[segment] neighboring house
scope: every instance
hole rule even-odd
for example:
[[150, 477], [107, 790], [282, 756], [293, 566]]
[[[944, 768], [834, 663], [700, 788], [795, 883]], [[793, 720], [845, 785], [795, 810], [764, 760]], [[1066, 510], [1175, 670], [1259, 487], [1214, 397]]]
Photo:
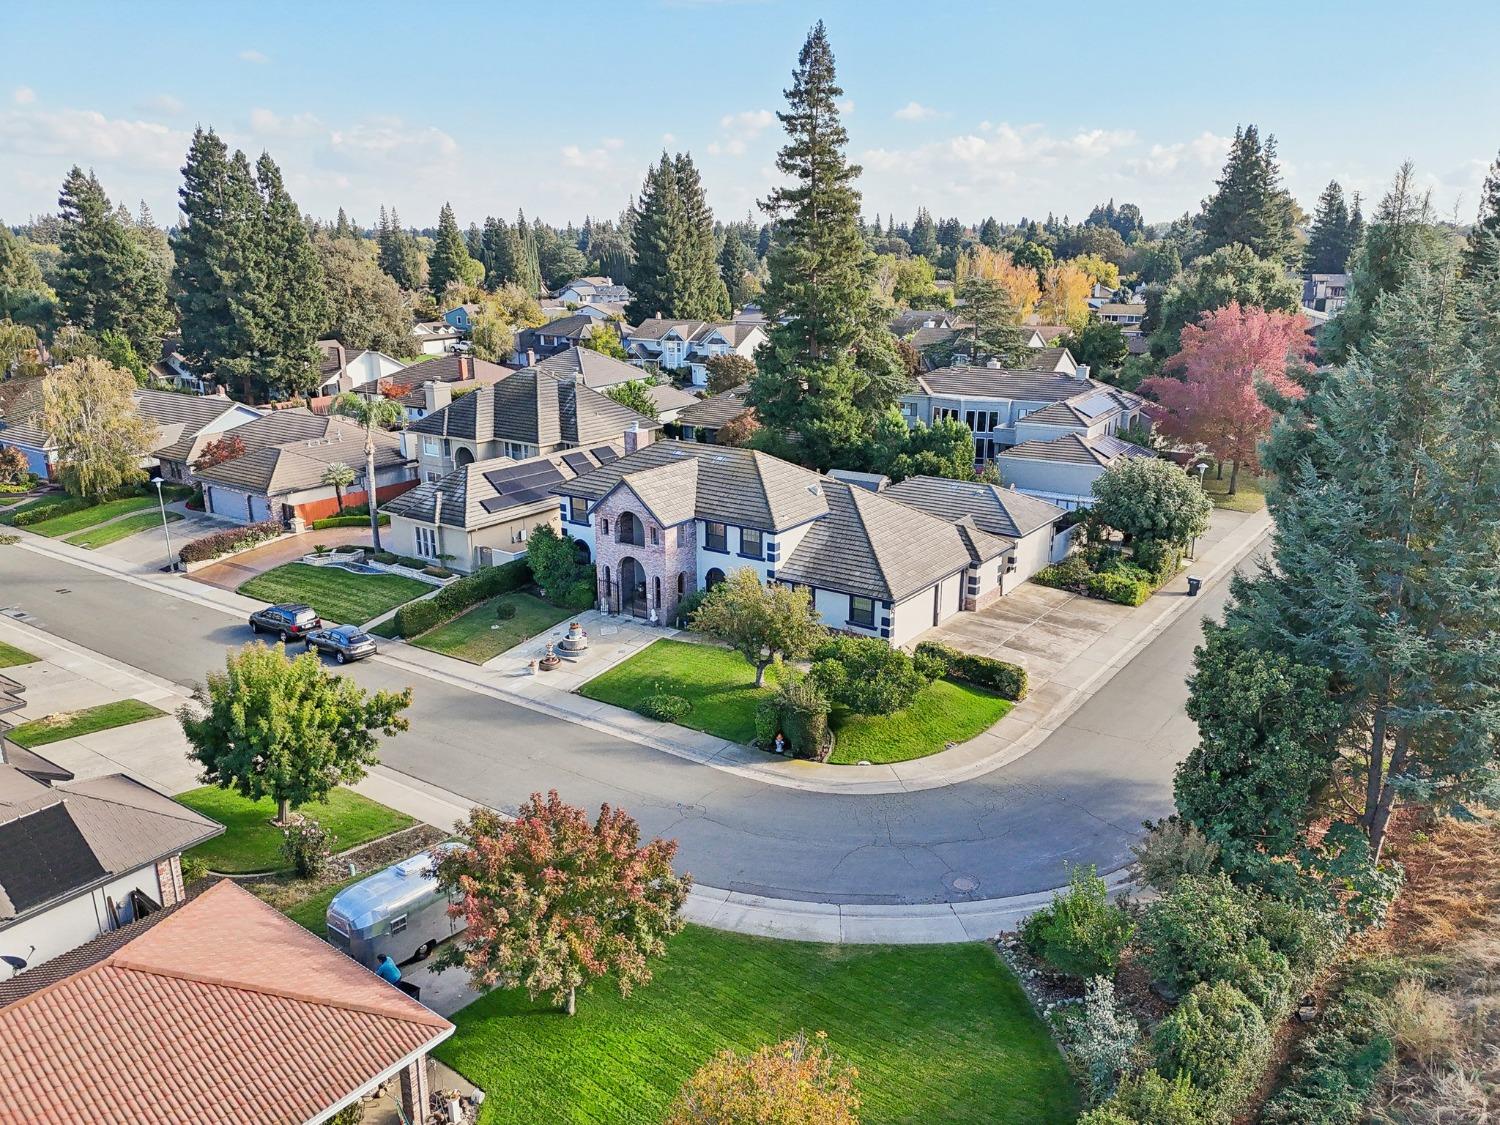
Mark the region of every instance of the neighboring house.
[[318, 342], [322, 357], [318, 395], [333, 395], [375, 384], [401, 370], [407, 365], [404, 361], [377, 351], [365, 350], [347, 350], [341, 342], [331, 340]]
[[212, 375], [199, 375], [193, 372], [180, 352], [170, 351], [163, 359], [151, 365], [149, 369], [154, 378], [161, 383], [172, 386], [179, 390], [195, 394], [204, 395], [212, 393], [216, 381]]
[[42, 426], [42, 401], [46, 375], [0, 380], [0, 447], [14, 447], [25, 457], [30, 471], [42, 479], [51, 479], [56, 465], [56, 442]]
[[1141, 334], [1141, 326], [1146, 314], [1146, 306], [1144, 302], [1119, 303], [1112, 301], [1100, 304], [1096, 311], [1101, 322], [1118, 325], [1127, 337]]
[[685, 411], [698, 405], [704, 400], [669, 383], [652, 383], [645, 389], [654, 406], [656, 420], [661, 423], [679, 423], [682, 415]]
[[630, 290], [625, 285], [615, 285], [610, 277], [594, 276], [574, 279], [558, 289], [554, 295], [557, 300], [571, 305], [600, 304], [613, 304], [623, 306], [629, 303], [632, 297]]
[[732, 318], [735, 323], [757, 324], [764, 328], [768, 325], [768, 319], [760, 307], [754, 303], [748, 304]]
[[1022, 492], [1069, 510], [1087, 507], [1093, 503], [1092, 484], [1111, 466], [1123, 458], [1157, 456], [1153, 451], [1107, 434], [1087, 435], [1074, 432], [1047, 439], [1029, 440], [1000, 452], [995, 459], [1002, 481]]
[[217, 1122], [252, 1125], [322, 1122], [389, 1085], [386, 1095], [409, 1122], [430, 1120], [428, 1052], [454, 1032], [452, 1024], [227, 879], [182, 903], [87, 944], [66, 956], [0, 984], [0, 1117], [7, 1121], [160, 1123]]
[[616, 303], [600, 301], [594, 301], [577, 307], [576, 312], [599, 321], [609, 320], [624, 321], [626, 305], [622, 303]]
[[[379, 382], [360, 388], [357, 393], [369, 395], [379, 394], [397, 400], [403, 407], [408, 421], [415, 420], [447, 403], [453, 397], [475, 387], [500, 381], [513, 373], [514, 368], [457, 353], [450, 353], [436, 359], [418, 362], [402, 368]], [[431, 382], [446, 386], [435, 406], [424, 388]]]
[[567, 377], [561, 377], [537, 368], [525, 368], [496, 383], [483, 386], [411, 424], [402, 436], [407, 455], [416, 461], [421, 482], [436, 481], [468, 463], [503, 457], [519, 460], [573, 448], [623, 439], [628, 450], [650, 441], [660, 424]]
[[462, 332], [444, 320], [420, 322], [413, 325], [411, 335], [420, 354], [429, 355], [441, 355], [452, 351], [455, 345], [462, 337]]
[[482, 567], [501, 564], [523, 555], [531, 532], [541, 523], [560, 528], [559, 504], [550, 487], [617, 459], [624, 450], [623, 439], [517, 461], [503, 457], [468, 463], [438, 480], [420, 484], [384, 507], [392, 522], [382, 538], [399, 554], [433, 560], [465, 573]]
[[169, 479], [183, 481], [187, 479], [180, 465], [162, 461], [162, 451], [177, 448], [182, 442], [205, 444], [262, 418], [261, 412], [252, 407], [233, 401], [223, 394], [200, 396], [139, 388], [133, 395], [137, 412], [155, 424], [156, 432], [151, 449], [151, 465]]
[[1025, 325], [1021, 328], [1026, 346], [1037, 349], [1055, 347], [1059, 338], [1070, 333], [1071, 329], [1065, 325]]
[[829, 628], [904, 644], [951, 615], [998, 586], [1011, 545], [971, 524], [957, 525], [864, 488], [830, 478], [757, 451], [662, 440], [552, 489], [564, 500], [563, 527], [595, 557], [599, 604], [607, 611], [659, 622], [673, 622], [682, 596], [720, 583], [731, 571], [749, 566], [761, 579], [808, 587], [818, 616]]
[[482, 310], [482, 306], [477, 303], [466, 303], [446, 311], [442, 313], [442, 318], [446, 323], [466, 336], [471, 333], [475, 319]]
[[1087, 301], [1091, 308], [1097, 308], [1116, 299], [1116, 290], [1096, 281], [1092, 285]]
[[889, 330], [900, 339], [910, 339], [913, 334], [923, 329], [932, 329], [936, 328], [953, 329], [960, 324], [960, 316], [952, 310], [917, 310], [907, 309], [897, 314], [889, 324]]
[[1347, 295], [1349, 283], [1349, 275], [1345, 273], [1329, 274], [1309, 274], [1303, 285], [1302, 305], [1306, 309], [1329, 314], [1337, 312], [1347, 304]]
[[[342, 492], [345, 507], [366, 504], [364, 428], [340, 417], [319, 416], [295, 409], [273, 413], [234, 432], [247, 448], [244, 455], [219, 464], [193, 469], [190, 479], [203, 485], [205, 512], [240, 525], [274, 519], [298, 532], [314, 520], [334, 515], [339, 511], [339, 491], [322, 481], [330, 463], [348, 464], [357, 474], [356, 483]], [[411, 487], [416, 479], [396, 433], [374, 432], [377, 499], [383, 504]]]
[[727, 391], [701, 400], [679, 412], [675, 422], [680, 426], [683, 440], [712, 444], [716, 442], [718, 430], [743, 415], [750, 407], [746, 399], [749, 388], [748, 384], [742, 384]]
[[598, 391], [632, 381], [646, 381], [650, 378], [640, 368], [584, 347], [572, 346], [536, 362], [532, 369], [564, 378], [571, 378]]
[[520, 367], [530, 366], [542, 358], [547, 358], [570, 348], [579, 347], [596, 331], [621, 332], [618, 323], [602, 321], [581, 313], [573, 313], [536, 328], [522, 329], [516, 333], [514, 363]]
[[1063, 508], [1011, 488], [980, 482], [959, 481], [940, 477], [914, 476], [886, 488], [883, 495], [955, 524], [971, 523], [980, 530], [1010, 543], [1014, 549], [1006, 558], [995, 587], [983, 595], [975, 593], [975, 605], [964, 608], [976, 608], [1014, 589], [1045, 567], [1066, 557], [1072, 536], [1068, 530], [1059, 531], [1058, 524], [1068, 518]]
[[648, 370], [683, 371], [686, 381], [696, 386], [706, 386], [708, 379], [706, 362], [716, 355], [736, 354], [750, 360], [767, 337], [764, 327], [757, 323], [673, 320], [656, 317], [648, 319], [636, 328], [625, 328], [624, 341], [631, 362]]

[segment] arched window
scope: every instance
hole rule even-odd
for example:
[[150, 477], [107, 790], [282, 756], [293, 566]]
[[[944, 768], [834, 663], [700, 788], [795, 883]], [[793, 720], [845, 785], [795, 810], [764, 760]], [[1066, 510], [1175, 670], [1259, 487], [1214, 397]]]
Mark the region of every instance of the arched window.
[[710, 590], [725, 580], [725, 575], [723, 571], [717, 567], [709, 570], [705, 576], [705, 585]]
[[658, 576], [653, 579], [653, 607], [659, 609], [661, 606], [661, 581]]
[[616, 527], [616, 539], [618, 543], [643, 546], [645, 542], [644, 531], [641, 521], [634, 513], [624, 512], [617, 518]]

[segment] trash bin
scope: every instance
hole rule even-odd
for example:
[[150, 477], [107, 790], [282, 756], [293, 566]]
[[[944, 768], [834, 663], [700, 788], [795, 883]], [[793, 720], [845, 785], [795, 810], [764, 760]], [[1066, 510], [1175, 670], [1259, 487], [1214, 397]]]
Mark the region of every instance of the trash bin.
[[1200, 591], [1202, 583], [1202, 579], [1194, 576], [1187, 576], [1188, 596], [1196, 597]]

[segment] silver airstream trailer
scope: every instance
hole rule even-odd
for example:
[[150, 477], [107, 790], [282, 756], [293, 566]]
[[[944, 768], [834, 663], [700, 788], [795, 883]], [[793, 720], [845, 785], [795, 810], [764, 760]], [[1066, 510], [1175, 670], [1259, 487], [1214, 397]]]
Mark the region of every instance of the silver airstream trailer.
[[[325, 917], [329, 942], [372, 969], [388, 954], [397, 964], [425, 957], [440, 943], [462, 930], [466, 923], [448, 916], [449, 899], [440, 890], [429, 853], [424, 852], [376, 873], [340, 891], [331, 901]], [[440, 851], [463, 846], [450, 842], [438, 845]]]

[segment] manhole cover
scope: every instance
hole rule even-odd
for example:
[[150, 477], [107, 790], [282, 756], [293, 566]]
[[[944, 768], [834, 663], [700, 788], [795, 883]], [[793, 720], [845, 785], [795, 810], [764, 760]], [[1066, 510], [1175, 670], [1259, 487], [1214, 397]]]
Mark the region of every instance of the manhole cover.
[[953, 892], [964, 894], [971, 894], [979, 889], [979, 881], [976, 877], [964, 874], [950, 876], [945, 881]]

